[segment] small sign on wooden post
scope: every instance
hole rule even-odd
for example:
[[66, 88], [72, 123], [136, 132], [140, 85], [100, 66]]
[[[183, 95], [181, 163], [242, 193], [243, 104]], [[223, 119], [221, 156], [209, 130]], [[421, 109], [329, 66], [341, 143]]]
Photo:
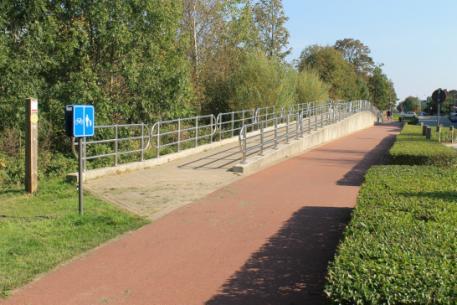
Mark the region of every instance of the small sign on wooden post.
[[26, 192], [31, 193], [35, 193], [38, 188], [38, 100], [35, 98], [27, 98], [26, 101], [26, 119], [25, 134], [26, 138], [25, 149], [25, 188]]

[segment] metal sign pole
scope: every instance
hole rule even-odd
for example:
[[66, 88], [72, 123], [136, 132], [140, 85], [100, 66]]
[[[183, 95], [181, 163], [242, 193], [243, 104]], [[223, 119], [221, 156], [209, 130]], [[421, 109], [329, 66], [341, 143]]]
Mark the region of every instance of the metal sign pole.
[[438, 103], [438, 112], [437, 125], [439, 129], [440, 121], [440, 107], [441, 109], [440, 105], [442, 104]]
[[83, 165], [83, 139], [84, 138], [80, 137], [78, 138], [79, 158], [78, 180], [79, 198], [79, 207], [78, 205], [80, 215], [83, 215]]

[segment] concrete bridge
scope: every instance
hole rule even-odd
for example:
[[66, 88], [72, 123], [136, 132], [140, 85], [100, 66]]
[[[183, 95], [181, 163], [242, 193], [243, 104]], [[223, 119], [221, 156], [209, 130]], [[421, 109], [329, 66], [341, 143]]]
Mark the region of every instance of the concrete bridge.
[[[182, 141], [180, 149], [176, 152], [147, 160], [86, 171], [87, 187], [94, 194], [140, 215], [153, 219], [159, 218], [175, 209], [199, 199], [212, 192], [239, 179], [244, 175], [254, 173], [272, 164], [304, 152], [312, 148], [374, 125], [377, 118], [375, 110], [368, 102], [359, 102], [343, 103], [333, 109], [327, 105], [314, 105], [284, 114], [284, 110], [277, 115], [264, 111], [259, 119], [252, 119], [244, 112], [243, 124], [237, 127], [233, 122], [239, 120], [233, 115], [229, 116], [234, 119], [224, 123], [232, 127], [221, 132], [230, 134], [227, 138], [222, 135], [199, 132], [202, 138], [213, 136], [215, 140], [199, 145], [186, 149], [181, 148], [186, 141]], [[178, 144], [175, 138], [167, 141], [162, 137], [159, 142], [165, 147]], [[177, 130], [168, 130], [161, 135], [178, 134]], [[204, 131], [209, 126], [209, 130], [214, 131], [212, 126], [201, 124]], [[158, 137], [156, 132], [150, 137], [154, 140]], [[175, 120], [160, 124], [176, 123]], [[190, 137], [190, 142], [195, 143], [194, 137]], [[181, 135], [186, 131], [180, 130]], [[219, 136], [221, 141], [216, 140]]]

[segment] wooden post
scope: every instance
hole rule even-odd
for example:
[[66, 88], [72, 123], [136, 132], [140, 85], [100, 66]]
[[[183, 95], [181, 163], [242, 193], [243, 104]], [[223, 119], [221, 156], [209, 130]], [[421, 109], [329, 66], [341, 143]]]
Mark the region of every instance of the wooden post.
[[431, 140], [431, 129], [432, 131], [431, 127], [427, 127], [426, 132], [426, 138], [427, 140]]
[[26, 101], [26, 115], [25, 138], [26, 143], [25, 144], [25, 171], [26, 169], [25, 178], [25, 188], [26, 192], [31, 193], [36, 193], [38, 186], [38, 103], [37, 99], [33, 98], [27, 98]]

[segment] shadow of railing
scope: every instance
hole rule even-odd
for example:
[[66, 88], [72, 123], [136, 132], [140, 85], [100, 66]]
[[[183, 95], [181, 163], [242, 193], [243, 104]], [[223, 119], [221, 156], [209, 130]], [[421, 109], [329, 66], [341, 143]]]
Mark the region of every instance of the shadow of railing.
[[[337, 182], [338, 185], [355, 186], [360, 186], [364, 180], [364, 176], [366, 172], [371, 166], [376, 165], [383, 164], [387, 164], [389, 160], [388, 155], [388, 151], [395, 141], [396, 136], [393, 134], [386, 137], [374, 148], [365, 154], [364, 158], [360, 161], [349, 171], [340, 179]], [[398, 130], [399, 127], [392, 127], [393, 130]]]
[[258, 252], [254, 253], [241, 269], [237, 272], [221, 287], [220, 292], [205, 303], [207, 305], [292, 305], [304, 304], [317, 305], [328, 304], [323, 292], [328, 263], [332, 259], [344, 229], [349, 220], [352, 209], [348, 208], [314, 207], [305, 207], [296, 212], [284, 225]]

